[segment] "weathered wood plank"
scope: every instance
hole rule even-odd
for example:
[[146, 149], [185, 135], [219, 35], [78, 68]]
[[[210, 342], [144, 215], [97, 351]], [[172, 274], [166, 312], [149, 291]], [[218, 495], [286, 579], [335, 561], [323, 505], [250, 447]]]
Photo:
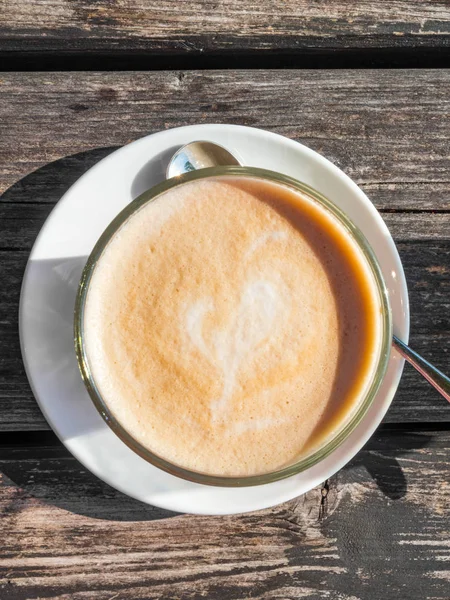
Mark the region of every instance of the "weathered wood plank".
[[447, 44], [450, 31], [450, 10], [447, 2], [440, 0], [396, 0], [387, 4], [369, 0], [362, 0], [353, 4], [343, 1], [312, 2], [308, 0], [270, 1], [240, 0], [179, 2], [168, 0], [150, 4], [142, 0], [110, 2], [106, 0], [46, 0], [36, 3], [5, 1], [0, 14], [0, 42], [5, 51], [43, 52], [47, 53], [93, 51], [144, 51], [162, 54], [204, 54], [221, 51], [287, 50], [293, 53], [314, 48], [329, 49], [434, 47]]
[[[19, 250], [30, 250], [36, 237], [52, 208], [52, 205], [46, 204], [6, 203], [0, 203], [0, 250], [6, 250], [12, 248]], [[420, 212], [422, 213], [384, 213], [383, 218], [388, 226], [396, 242], [411, 241], [427, 241], [434, 240], [441, 243], [444, 249], [446, 245], [445, 242], [450, 240], [450, 212], [440, 213]]]
[[[28, 251], [45, 217], [68, 186], [114, 147], [154, 130], [188, 123], [220, 121], [261, 126], [303, 141], [331, 158], [363, 186], [381, 210], [424, 210], [416, 214], [386, 212], [384, 216], [399, 246], [411, 291], [413, 344], [444, 370], [448, 370], [450, 249], [449, 244], [449, 213], [431, 213], [429, 209], [449, 210], [450, 204], [448, 117], [450, 113], [450, 71], [384, 72], [241, 71], [237, 72], [140, 73], [2, 74], [0, 84], [0, 184], [5, 191], [0, 204], [0, 247], [14, 251], [1, 253], [2, 280], [10, 283], [0, 289], [0, 427], [7, 430], [47, 428], [35, 404], [24, 375], [17, 338], [17, 311], [20, 283]], [[447, 406], [413, 371], [408, 369], [387, 420], [394, 422], [448, 419]]]
[[[15, 354], [0, 361], [0, 432], [45, 431], [50, 429], [37, 404], [28, 384], [23, 368], [23, 364], [19, 355], [18, 341], [16, 337], [8, 344]], [[399, 388], [391, 406], [383, 422], [395, 426], [404, 423], [448, 423], [450, 419], [448, 407], [442, 397], [433, 389], [411, 367], [406, 366]], [[448, 373], [448, 351], [450, 344], [448, 335], [442, 339], [432, 336], [423, 337], [413, 336], [411, 343], [413, 347]], [[2, 353], [5, 348], [1, 347]]]
[[450, 511], [449, 463], [450, 432], [404, 433], [378, 433], [350, 464], [322, 486], [293, 501], [266, 511], [231, 517], [207, 517], [178, 515], [143, 505], [120, 494], [88, 473], [61, 448], [0, 448], [0, 510], [2, 514], [2, 550], [0, 554], [0, 597], [14, 600], [34, 598], [99, 600], [147, 598], [209, 598], [223, 600], [251, 598], [369, 600], [407, 598], [411, 600], [448, 600], [449, 523]]
[[[411, 307], [411, 345], [444, 371], [449, 371], [450, 334], [450, 244], [446, 241], [432, 239], [425, 242], [399, 242], [398, 247], [404, 266], [409, 288]], [[24, 373], [18, 338], [18, 307], [21, 282], [28, 255], [28, 251], [0, 251], [0, 280], [8, 283], [0, 287], [0, 431], [40, 430], [49, 428], [35, 402]], [[385, 421], [391, 423], [418, 422], [435, 422], [450, 421], [450, 412], [446, 403], [412, 368], [406, 367], [399, 390]], [[48, 211], [51, 206], [43, 206]]]
[[[385, 213], [382, 215], [393, 237], [396, 242], [411, 241], [418, 242], [432, 240], [441, 241], [443, 249], [449, 245], [444, 242], [450, 241], [450, 212], [441, 214], [428, 213]], [[416, 251], [420, 251], [418, 246]]]
[[450, 210], [450, 70], [370, 70], [284, 71], [219, 71], [128, 73], [3, 73], [0, 78], [0, 193], [4, 192], [2, 202], [54, 203], [78, 176], [114, 148], [151, 132], [187, 124], [216, 122], [244, 124], [267, 129], [300, 141], [321, 153], [340, 167], [360, 185], [380, 209]]

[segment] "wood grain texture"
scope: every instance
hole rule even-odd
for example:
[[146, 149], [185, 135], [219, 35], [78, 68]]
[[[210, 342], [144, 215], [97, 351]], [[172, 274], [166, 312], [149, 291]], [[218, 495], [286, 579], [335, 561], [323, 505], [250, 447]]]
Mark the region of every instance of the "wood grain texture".
[[[398, 242], [398, 249], [403, 262], [408, 283], [411, 306], [411, 345], [445, 372], [449, 370], [450, 336], [450, 244], [446, 241], [432, 237], [426, 241], [408, 241]], [[41, 430], [48, 429], [48, 425], [39, 410], [31, 392], [23, 369], [18, 336], [18, 307], [21, 282], [28, 255], [28, 249], [32, 239], [31, 235], [26, 250], [0, 250], [0, 280], [8, 283], [0, 288], [0, 431]], [[385, 423], [428, 422], [450, 422], [448, 406], [441, 396], [410, 367], [406, 366], [399, 389], [392, 405], [385, 418]], [[52, 206], [33, 205], [37, 208], [43, 208], [48, 212]], [[21, 206], [28, 213], [29, 206]]]
[[0, 42], [4, 50], [32, 52], [131, 51], [150, 51], [154, 53], [181, 54], [229, 51], [289, 50], [294, 53], [315, 48], [386, 48], [448, 45], [450, 30], [450, 9], [446, 0], [397, 0], [387, 3], [381, 3], [374, 0], [360, 0], [356, 3], [328, 0], [320, 2], [307, 0], [276, 1], [234, 0], [195, 0], [191, 2], [166, 0], [156, 3], [149, 3], [144, 0], [46, 0], [38, 2], [5, 0], [0, 15]]
[[378, 208], [393, 210], [450, 210], [450, 70], [395, 71], [373, 70], [329, 71], [297, 70], [293, 71], [218, 71], [127, 73], [3, 73], [0, 77], [0, 193], [6, 191], [2, 203], [54, 203], [77, 177], [111, 150], [142, 136], [162, 129], [197, 123], [235, 123], [264, 128], [302, 142], [324, 155], [341, 168], [365, 190]]
[[270, 599], [349, 600], [448, 599], [450, 514], [449, 459], [450, 432], [401, 433], [377, 434], [349, 465], [321, 486], [292, 502], [257, 513], [227, 517], [183, 516], [147, 506], [127, 498], [93, 477], [59, 448], [0, 448], [0, 509], [2, 516], [2, 549], [0, 553], [0, 598], [15, 600], [36, 598], [90, 600], [173, 598], [231, 600], [253, 598]]
[[[43, 204], [5, 203], [0, 203], [0, 250], [6, 250], [10, 248], [21, 250], [30, 250], [37, 235], [54, 205]], [[382, 216], [396, 242], [409, 241], [426, 241], [435, 240], [441, 243], [444, 249], [450, 239], [450, 212], [434, 214], [426, 212], [424, 213], [384, 213]]]
[[[7, 432], [48, 430], [29, 388], [20, 356], [17, 316], [21, 279], [33, 240], [56, 201], [81, 174], [116, 147], [158, 129], [199, 122], [244, 123], [269, 129], [306, 143], [338, 164], [364, 188], [380, 209], [397, 242], [409, 283], [412, 312], [413, 346], [446, 370], [450, 343], [450, 196], [449, 161], [450, 71], [390, 72], [250, 72], [0, 74], [0, 230], [0, 282], [0, 342], [0, 600], [50, 599], [101, 600], [169, 598], [237, 600], [246, 598], [332, 600], [449, 600], [449, 432], [381, 432], [336, 476], [297, 500], [269, 510], [234, 517], [210, 518], [178, 515], [133, 501], [94, 478], [60, 446], [1, 446]], [[183, 53], [220, 50], [318, 47], [443, 46], [448, 40], [448, 3], [397, 1], [383, 7], [368, 0], [351, 9], [347, 3], [281, 2], [263, 5], [199, 2], [193, 4], [161, 2], [155, 7], [132, 1], [46, 0], [40, 3], [7, 4], [0, 12], [0, 50], [64, 52], [143, 50]], [[385, 422], [390, 423], [449, 422], [448, 405], [409, 367]]]
[[[3, 194], [0, 204], [0, 271], [8, 285], [0, 287], [0, 430], [44, 429], [48, 427], [35, 403], [23, 372], [17, 333], [17, 311], [21, 279], [30, 247], [50, 210], [67, 188], [86, 170], [117, 147], [147, 133], [174, 126], [198, 122], [242, 123], [262, 127], [304, 142], [330, 158], [358, 182], [382, 211], [399, 247], [410, 289], [412, 314], [412, 344], [444, 370], [448, 370], [450, 273], [450, 186], [450, 168], [450, 72], [444, 71], [332, 71], [324, 72], [302, 71], [229, 72], [83, 73], [1, 74], [0, 81], [0, 183]], [[399, 392], [387, 417], [388, 422], [432, 421], [449, 420], [448, 406], [417, 374], [407, 367]]]

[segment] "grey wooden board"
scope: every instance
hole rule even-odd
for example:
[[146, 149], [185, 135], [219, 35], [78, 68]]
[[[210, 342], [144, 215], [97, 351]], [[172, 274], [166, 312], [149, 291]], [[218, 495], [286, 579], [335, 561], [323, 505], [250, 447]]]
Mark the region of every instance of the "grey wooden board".
[[[411, 306], [411, 345], [444, 371], [449, 371], [450, 333], [450, 244], [440, 239], [430, 239], [422, 242], [407, 241], [398, 243], [398, 250], [403, 261], [408, 282]], [[40, 430], [49, 428], [36, 404], [30, 389], [23, 369], [18, 336], [18, 306], [22, 276], [28, 256], [28, 250], [2, 250], [0, 254], [0, 280], [7, 283], [0, 287], [0, 431]], [[387, 423], [420, 422], [441, 422], [450, 420], [450, 412], [447, 403], [411, 367], [406, 366], [398, 393], [385, 419]], [[49, 212], [51, 206], [36, 206]], [[28, 206], [22, 206], [28, 216]]]
[[275, 508], [244, 515], [224, 517], [182, 516], [142, 504], [117, 492], [88, 473], [60, 447], [0, 448], [0, 509], [2, 529], [2, 547], [0, 551], [0, 597], [5, 600], [52, 599], [94, 600], [166, 598], [236, 600], [245, 598], [331, 600], [449, 600], [450, 521], [449, 452], [450, 432], [394, 433], [377, 434], [350, 464], [321, 486], [297, 499]]
[[[48, 205], [0, 202], [0, 250], [7, 250], [11, 248], [19, 250], [29, 250], [53, 205]], [[450, 212], [433, 214], [429, 212], [413, 213], [402, 213], [383, 213], [383, 218], [390, 230], [392, 235], [397, 242], [412, 241], [429, 241], [433, 240], [440, 243], [445, 248], [450, 240]]]
[[308, 0], [275, 1], [235, 0], [198, 0], [194, 2], [166, 0], [155, 3], [138, 0], [131, 2], [110, 2], [106, 0], [45, 0], [33, 3], [22, 0], [4, 0], [0, 14], [0, 43], [6, 51], [76, 52], [100, 50], [113, 52], [145, 50], [161, 54], [181, 54], [229, 51], [287, 50], [292, 51], [319, 49], [432, 47], [448, 45], [450, 30], [450, 8], [446, 0], [397, 0], [387, 3], [366, 0], [350, 3], [344, 0], [315, 2]]
[[[234, 123], [264, 128], [302, 142], [321, 153], [341, 168], [363, 188], [378, 208], [393, 210], [450, 210], [450, 144], [449, 140], [450, 98], [450, 70], [331, 70], [212, 71], [125, 73], [3, 73], [0, 77], [0, 193], [7, 190], [2, 203], [54, 203], [69, 185], [85, 170], [114, 148], [147, 134], [166, 128], [198, 123]], [[146, 185], [144, 172], [140, 186]]]
[[[0, 430], [40, 430], [48, 427], [35, 403], [23, 372], [17, 334], [17, 312], [20, 284], [29, 249], [50, 210], [67, 188], [87, 169], [118, 146], [150, 132], [174, 126], [198, 122], [242, 123], [262, 127], [305, 142], [338, 164], [364, 188], [377, 205], [397, 241], [410, 287], [413, 345], [441, 367], [448, 371], [450, 251], [450, 159], [449, 124], [450, 108], [450, 71], [234, 71], [230, 72], [83, 73], [3, 73], [0, 78], [0, 190], [4, 192], [0, 202], [0, 267], [5, 285], [0, 288]], [[386, 418], [390, 422], [432, 421], [449, 420], [448, 405], [408, 367], [396, 398]]]

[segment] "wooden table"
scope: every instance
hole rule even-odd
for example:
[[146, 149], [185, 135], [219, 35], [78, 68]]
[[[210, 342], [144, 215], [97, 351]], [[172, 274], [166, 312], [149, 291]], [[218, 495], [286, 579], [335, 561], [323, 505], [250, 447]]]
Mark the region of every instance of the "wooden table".
[[149, 598], [278, 599], [382, 600], [450, 599], [450, 547], [449, 406], [408, 366], [393, 404], [377, 434], [347, 467], [307, 495], [273, 509], [240, 516], [211, 518], [178, 515], [138, 503], [108, 487], [83, 469], [57, 441], [36, 405], [23, 371], [17, 329], [17, 311], [22, 275], [33, 240], [56, 201], [81, 174], [114, 149], [148, 133], [185, 124], [215, 122], [244, 124], [268, 129], [300, 141], [328, 157], [356, 181], [377, 206], [395, 238], [406, 271], [411, 301], [411, 345], [449, 372], [450, 323], [450, 7], [448, 0], [337, 1], [291, 0], [207, 0], [147, 2], [143, 0], [4, 0], [0, 9], [0, 292], [0, 600], [50, 599], [101, 600]]

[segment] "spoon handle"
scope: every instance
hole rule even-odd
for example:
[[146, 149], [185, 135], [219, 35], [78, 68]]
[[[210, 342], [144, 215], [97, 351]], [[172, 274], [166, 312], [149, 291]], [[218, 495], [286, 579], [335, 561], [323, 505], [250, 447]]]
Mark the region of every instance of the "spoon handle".
[[393, 345], [404, 358], [437, 389], [446, 400], [450, 402], [450, 378], [448, 377], [410, 348], [395, 336], [393, 336]]

